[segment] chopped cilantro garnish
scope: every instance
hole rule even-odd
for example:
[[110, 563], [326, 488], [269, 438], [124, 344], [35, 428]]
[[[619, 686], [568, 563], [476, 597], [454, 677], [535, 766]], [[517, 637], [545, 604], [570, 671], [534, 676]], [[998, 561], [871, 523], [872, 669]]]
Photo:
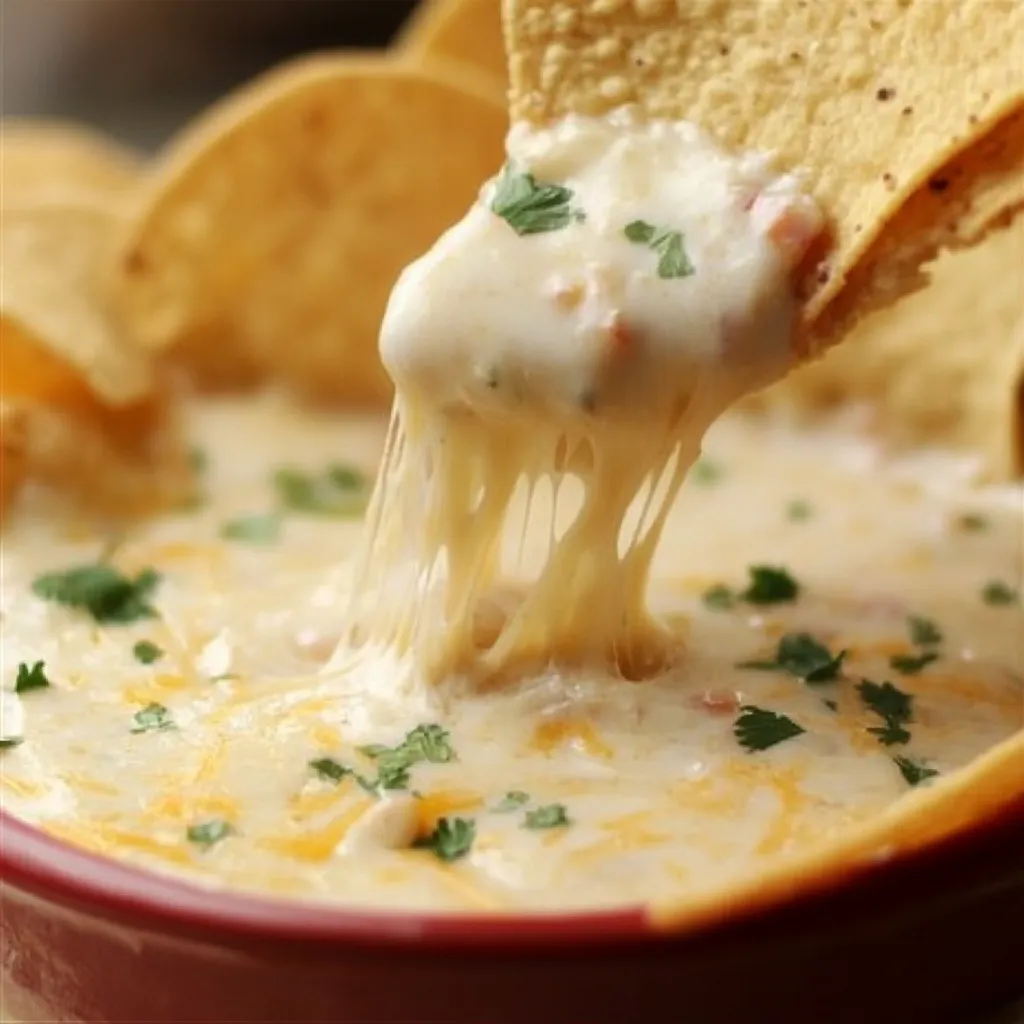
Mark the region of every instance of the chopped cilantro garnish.
[[703, 456], [695, 462], [689, 473], [690, 478], [700, 485], [710, 485], [719, 481], [723, 475], [723, 471], [720, 465]]
[[774, 659], [767, 661], [751, 661], [742, 663], [737, 667], [753, 669], [785, 671], [812, 684], [833, 681], [838, 677], [847, 652], [844, 650], [835, 655], [824, 645], [807, 633], [785, 634], [780, 640]]
[[8, 737], [0, 738], [0, 749], [8, 749], [19, 746], [24, 742], [24, 738], [15, 736], [16, 737]]
[[222, 538], [258, 545], [269, 545], [277, 542], [280, 535], [281, 522], [278, 515], [272, 513], [243, 516], [230, 520], [222, 525], [220, 533]]
[[142, 619], [155, 617], [156, 613], [147, 600], [159, 582], [160, 576], [151, 568], [143, 569], [133, 580], [124, 576], [108, 564], [102, 562], [80, 566], [61, 572], [48, 573], [37, 577], [32, 586], [33, 592], [42, 599], [86, 611], [100, 624], [125, 624]]
[[273, 482], [280, 502], [287, 510], [311, 515], [340, 517], [356, 515], [362, 512], [369, 495], [369, 481], [360, 471], [346, 466], [333, 465], [317, 476], [291, 467], [280, 468], [274, 475]]
[[995, 580], [987, 582], [982, 590], [981, 595], [984, 602], [994, 606], [1006, 606], [1019, 603], [1020, 597], [1019, 591], [1003, 581]]
[[836, 700], [832, 699], [827, 699], [823, 701], [825, 707], [834, 712], [838, 712], [838, 704]]
[[644, 245], [659, 254], [658, 275], [663, 279], [685, 278], [694, 274], [695, 269], [687, 254], [682, 233], [676, 230], [660, 229], [641, 219], [625, 225], [624, 234], [631, 243]]
[[559, 803], [554, 803], [539, 807], [526, 813], [523, 822], [523, 827], [528, 829], [539, 830], [568, 826], [571, 822], [565, 806]]
[[475, 823], [470, 819], [441, 817], [438, 821], [433, 831], [427, 836], [415, 841], [414, 848], [430, 850], [439, 859], [446, 862], [452, 862], [466, 855], [470, 850], [475, 839], [476, 829]]
[[956, 525], [961, 529], [967, 532], [981, 532], [987, 530], [989, 525], [988, 519], [983, 515], [976, 513], [964, 513], [957, 518]]
[[166, 707], [158, 703], [151, 703], [133, 715], [133, 726], [130, 732], [137, 734], [153, 731], [163, 731], [176, 728], [170, 713]]
[[400, 744], [392, 748], [377, 744], [361, 748], [362, 753], [376, 762], [379, 786], [384, 789], [405, 789], [408, 785], [410, 768], [420, 762], [445, 763], [455, 760], [455, 753], [450, 743], [449, 733], [441, 726], [434, 724], [423, 724], [411, 730]]
[[549, 232], [565, 228], [575, 219], [582, 219], [582, 215], [572, 209], [571, 204], [574, 197], [572, 190], [563, 186], [538, 182], [532, 174], [516, 171], [511, 164], [506, 164], [497, 182], [491, 203], [492, 211], [507, 222], [518, 235], [523, 236]]
[[791, 521], [796, 522], [801, 522], [810, 519], [813, 513], [812, 507], [806, 500], [796, 499], [788, 503], [786, 511], [787, 518]]
[[134, 657], [141, 663], [145, 665], [151, 664], [163, 657], [164, 652], [160, 647], [148, 640], [141, 640], [136, 643], [133, 648]]
[[189, 464], [191, 469], [195, 474], [199, 474], [205, 471], [208, 465], [208, 457], [206, 451], [194, 445], [189, 452]]
[[34, 690], [47, 688], [52, 684], [45, 672], [45, 662], [39, 661], [32, 664], [19, 663], [17, 667], [14, 693], [21, 694]]
[[939, 775], [938, 771], [907, 757], [897, 756], [892, 759], [906, 782], [912, 786], [916, 786], [929, 779]]
[[224, 819], [213, 819], [196, 825], [189, 826], [186, 833], [188, 840], [204, 850], [209, 849], [226, 838], [234, 832], [232, 825]]
[[918, 655], [894, 655], [890, 657], [889, 663], [892, 668], [904, 675], [915, 675], [919, 673], [928, 665], [937, 660], [941, 656], [935, 651], [924, 651]]
[[516, 810], [531, 800], [529, 794], [523, 791], [515, 790], [507, 792], [494, 808], [494, 811], [498, 813], [507, 813]]
[[762, 751], [804, 733], [806, 730], [788, 716], [754, 706], [749, 705], [743, 707], [733, 726], [733, 733], [740, 745], [750, 752]]
[[867, 708], [883, 719], [883, 726], [869, 728], [868, 732], [876, 736], [881, 744], [887, 746], [907, 743], [910, 739], [910, 735], [905, 726], [913, 721], [913, 696], [897, 688], [890, 682], [877, 683], [865, 679], [856, 686], [862, 701]]
[[749, 603], [764, 605], [795, 601], [799, 594], [801, 588], [794, 578], [784, 568], [761, 565], [753, 565], [748, 570], [750, 581], [747, 588], [739, 596]]
[[325, 757], [310, 761], [309, 766], [320, 779], [338, 784], [348, 777], [352, 777], [357, 784], [368, 793], [376, 794], [378, 787], [376, 782], [367, 778], [354, 770], [329, 757]]
[[923, 617], [911, 615], [907, 619], [911, 642], [918, 646], [926, 647], [941, 644], [943, 640], [943, 634], [935, 622]]
[[729, 588], [719, 583], [707, 589], [702, 596], [702, 600], [706, 607], [715, 610], [727, 610], [733, 608], [736, 602], [736, 596]]

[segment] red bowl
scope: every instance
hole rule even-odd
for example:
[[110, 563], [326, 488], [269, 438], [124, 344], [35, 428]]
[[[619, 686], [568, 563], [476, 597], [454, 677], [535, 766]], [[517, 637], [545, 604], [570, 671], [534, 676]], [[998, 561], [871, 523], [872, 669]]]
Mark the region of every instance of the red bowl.
[[0, 948], [5, 1012], [18, 1021], [245, 1022], [457, 1022], [461, 1024], [597, 1024], [630, 1020], [684, 1020], [689, 1024], [740, 1024], [745, 1021], [829, 1024], [934, 1024], [1020, 994], [1024, 984], [1020, 938], [1024, 924], [1024, 795], [976, 827], [882, 864], [860, 865], [791, 899], [740, 908], [685, 932], [656, 930], [640, 910], [553, 916], [452, 917], [439, 915], [353, 912], [207, 890], [88, 854], [0, 813]]

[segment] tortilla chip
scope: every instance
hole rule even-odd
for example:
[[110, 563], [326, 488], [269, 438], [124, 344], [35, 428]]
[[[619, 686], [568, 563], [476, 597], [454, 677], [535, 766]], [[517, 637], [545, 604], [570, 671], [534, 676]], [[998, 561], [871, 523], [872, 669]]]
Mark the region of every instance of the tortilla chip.
[[101, 304], [99, 284], [119, 214], [81, 193], [76, 197], [0, 209], [0, 246], [4, 255], [0, 286], [0, 499], [5, 507], [29, 479], [43, 481], [76, 498], [81, 504], [118, 516], [141, 514], [188, 493], [190, 485], [184, 445], [172, 423], [165, 400], [155, 394], [150, 359], [117, 336]]
[[503, 87], [507, 84], [507, 62], [501, 22], [501, 0], [428, 0], [418, 7], [403, 28], [398, 40], [401, 51], [414, 57], [444, 58], [472, 66], [487, 74]]
[[380, 58], [345, 55], [307, 59], [272, 73], [219, 105], [174, 143], [163, 159], [138, 219], [127, 234], [116, 266], [113, 297], [129, 335], [150, 350], [172, 346], [201, 379], [223, 384], [270, 375], [313, 397], [362, 403], [386, 400], [392, 389], [377, 352], [377, 333], [389, 294], [400, 271], [461, 216], [484, 180], [502, 164], [506, 117], [499, 93], [472, 71], [428, 63], [416, 67]]
[[111, 406], [133, 403], [151, 391], [152, 375], [147, 356], [122, 340], [116, 333], [102, 303], [104, 272], [121, 216], [115, 207], [79, 195], [76, 199], [0, 208], [0, 248], [3, 254], [3, 272], [0, 276], [0, 323], [3, 359], [0, 369], [0, 391], [6, 396], [19, 394], [38, 399], [55, 398], [82, 387], [80, 380]]
[[796, 410], [798, 418], [809, 419], [850, 402], [869, 403], [875, 414], [874, 424], [887, 442], [909, 446], [933, 445], [976, 452], [982, 458], [985, 477], [1006, 480], [1024, 473], [1024, 224], [1018, 222], [1010, 229], [995, 233], [973, 250], [944, 254], [934, 266], [933, 283], [926, 289], [870, 317], [856, 328], [846, 343], [747, 403], [751, 409]]
[[164, 395], [116, 411], [99, 405], [58, 406], [39, 403], [16, 396], [0, 398], [0, 513], [7, 513], [16, 497], [29, 482], [42, 485], [54, 495], [68, 499], [74, 511], [116, 520], [139, 518], [187, 501], [194, 492], [193, 475], [179, 423]]
[[60, 200], [81, 193], [113, 197], [127, 194], [138, 181], [142, 166], [141, 160], [135, 153], [100, 134], [83, 127], [57, 121], [41, 121], [4, 118], [0, 123], [0, 204], [23, 204], [44, 199]]
[[926, 283], [921, 269], [941, 248], [970, 245], [1024, 203], [1024, 74], [1024, 5], [1014, 0], [820, 0], [804, 3], [769, 0], [505, 0], [506, 35], [510, 53], [512, 119], [544, 123], [571, 112], [598, 115], [623, 104], [638, 103], [651, 115], [696, 121], [727, 147], [772, 153], [780, 170], [802, 170], [808, 187], [831, 219], [829, 248], [820, 264], [808, 267], [798, 292], [805, 303], [797, 355], [806, 358], [839, 341], [858, 319]]

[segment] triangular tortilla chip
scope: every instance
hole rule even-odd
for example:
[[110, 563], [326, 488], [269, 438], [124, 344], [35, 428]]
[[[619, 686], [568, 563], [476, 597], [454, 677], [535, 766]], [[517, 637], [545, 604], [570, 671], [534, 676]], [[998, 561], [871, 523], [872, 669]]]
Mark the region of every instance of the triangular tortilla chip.
[[942, 248], [970, 244], [1024, 203], [1024, 5], [1015, 0], [816, 0], [804, 3], [768, 0], [505, 0], [513, 119], [544, 124], [570, 112], [598, 115], [622, 104], [637, 103], [652, 115], [695, 121], [727, 147], [771, 153], [779, 169], [804, 171], [806, 184], [831, 219], [831, 244], [821, 263], [808, 268], [799, 291], [805, 302], [797, 355], [812, 355], [841, 339], [859, 318], [925, 283], [920, 268]]
[[501, 22], [501, 0], [428, 0], [418, 6], [402, 30], [397, 42], [401, 52], [414, 57], [442, 58], [470, 65], [491, 76], [503, 86], [507, 81], [507, 62]]
[[507, 121], [500, 90], [471, 70], [425, 63], [417, 66], [381, 58], [342, 55], [308, 59], [274, 72], [209, 111], [164, 153], [138, 217], [127, 234], [116, 269], [113, 293], [125, 329], [145, 348], [172, 347], [200, 377], [248, 380], [268, 374], [318, 398], [377, 403], [391, 394], [391, 385], [377, 355], [377, 333], [390, 290], [401, 270], [456, 220], [501, 162]]
[[0, 205], [19, 204], [49, 199], [60, 200], [82, 193], [111, 197], [127, 195], [138, 181], [142, 168], [142, 160], [129, 149], [88, 128], [63, 122], [5, 118], [0, 123]]
[[82, 193], [20, 207], [4, 206], [0, 212], [0, 249], [4, 255], [0, 284], [0, 440], [0, 495], [5, 505], [28, 479], [40, 480], [107, 514], [136, 515], [187, 494], [189, 477], [183, 442], [171, 423], [165, 401], [155, 393], [149, 358], [117, 336], [103, 307], [99, 282], [120, 213]]
[[972, 250], [943, 254], [934, 266], [931, 286], [868, 318], [853, 331], [847, 342], [748, 402], [750, 409], [769, 408], [809, 419], [850, 402], [867, 403], [873, 411], [873, 425], [888, 444], [915, 446], [933, 445], [978, 453], [986, 478], [1011, 479], [1024, 473], [1024, 222], [994, 234]]

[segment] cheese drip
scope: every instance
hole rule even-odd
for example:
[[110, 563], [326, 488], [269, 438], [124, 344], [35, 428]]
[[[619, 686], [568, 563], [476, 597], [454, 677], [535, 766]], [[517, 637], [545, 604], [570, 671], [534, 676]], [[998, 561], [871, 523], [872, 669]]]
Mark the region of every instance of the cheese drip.
[[[652, 674], [665, 664], [677, 646], [644, 605], [648, 575], [665, 519], [710, 423], [739, 396], [783, 374], [789, 365], [793, 309], [788, 271], [818, 229], [817, 210], [789, 178], [774, 177], [760, 158], [726, 155], [693, 125], [644, 121], [628, 111], [603, 119], [571, 118], [547, 130], [514, 127], [509, 139], [509, 163], [463, 220], [402, 276], [392, 296], [382, 331], [381, 352], [397, 390], [390, 437], [373, 505], [350, 628], [333, 666], [347, 659], [354, 647], [387, 648], [432, 681], [457, 672], [493, 677], [550, 663], [602, 663], [631, 678]], [[525, 515], [548, 515], [548, 544], [536, 572], [523, 578], [521, 554], [514, 550], [516, 491], [525, 495]], [[539, 483], [547, 481], [557, 500], [573, 479], [582, 493], [577, 514], [562, 530], [551, 507], [535, 500]]]

